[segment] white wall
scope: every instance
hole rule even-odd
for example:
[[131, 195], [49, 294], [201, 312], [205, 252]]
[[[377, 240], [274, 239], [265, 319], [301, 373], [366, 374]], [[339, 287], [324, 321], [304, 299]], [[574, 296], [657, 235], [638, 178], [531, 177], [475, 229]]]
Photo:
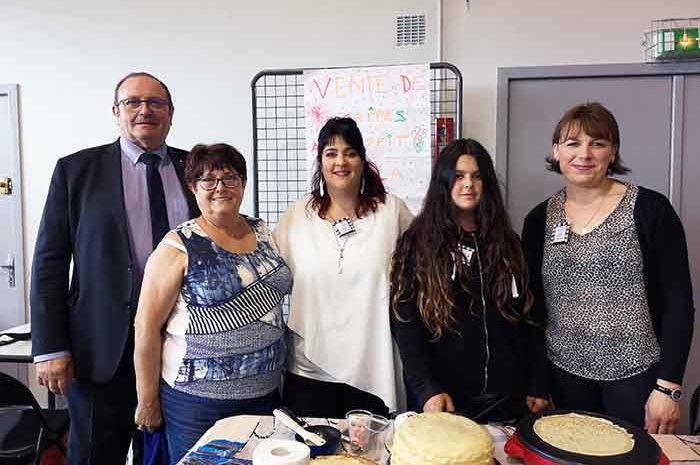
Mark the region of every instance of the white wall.
[[[37, 231], [53, 167], [58, 158], [90, 146], [112, 142], [119, 133], [111, 114], [113, 88], [120, 77], [132, 71], [148, 71], [163, 79], [170, 88], [176, 108], [169, 144], [187, 149], [200, 142], [228, 142], [238, 147], [246, 156], [252, 170], [251, 78], [261, 70], [270, 69], [385, 64], [436, 61], [438, 45], [436, 24], [427, 22], [428, 36], [425, 46], [399, 49], [394, 47], [395, 16], [403, 14], [425, 14], [434, 21], [437, 2], [430, 0], [357, 0], [349, 1], [279, 0], [238, 1], [229, 0], [0, 0], [0, 84], [19, 83], [22, 170], [23, 174], [25, 281], [29, 285], [30, 266]], [[45, 390], [36, 385], [31, 368], [27, 379], [38, 398], [45, 398]], [[248, 189], [242, 210], [253, 213], [252, 190]]]
[[461, 70], [464, 80], [464, 136], [479, 139], [491, 153], [495, 153], [496, 127], [496, 99], [497, 69], [501, 67], [642, 62], [643, 32], [649, 30], [653, 19], [658, 19], [700, 16], [700, 0], [469, 0], [470, 8], [463, 0], [443, 0], [443, 59], [454, 64]]
[[[112, 141], [118, 133], [110, 111], [113, 86], [119, 77], [133, 70], [147, 70], [162, 78], [173, 91], [176, 110], [169, 143], [186, 149], [198, 142], [225, 141], [237, 146], [251, 160], [252, 143], [250, 81], [259, 70], [268, 69], [447, 61], [457, 65], [464, 77], [464, 134], [481, 140], [491, 152], [495, 151], [495, 111], [497, 67], [514, 66], [634, 62], [640, 61], [642, 33], [654, 18], [700, 16], [700, 0], [586, 0], [471, 0], [469, 9], [464, 0], [366, 0], [344, 1], [286, 0], [237, 1], [133, 0], [2, 0], [0, 16], [0, 83], [20, 83], [20, 116], [24, 187], [25, 257], [28, 266], [54, 160], [79, 149]], [[429, 17], [426, 46], [402, 49], [394, 47], [394, 19], [397, 14], [425, 13]], [[437, 34], [439, 3], [442, 7], [443, 33]], [[242, 209], [253, 211], [251, 189]]]
[[[53, 167], [58, 158], [83, 148], [113, 141], [119, 134], [110, 109], [115, 82], [129, 71], [146, 70], [160, 77], [170, 86], [176, 109], [169, 144], [190, 149], [195, 143], [225, 141], [238, 147], [252, 164], [251, 78], [264, 69], [361, 65], [435, 61], [437, 54], [436, 24], [428, 23], [428, 37], [425, 46], [399, 49], [394, 46], [395, 15], [424, 13], [434, 19], [437, 2], [421, 0], [352, 1], [278, 0], [243, 1], [201, 0], [196, 2], [180, 0], [3, 0], [0, 6], [0, 83], [19, 83], [22, 164], [24, 185], [25, 260], [28, 274], [38, 226]], [[249, 187], [242, 210], [253, 212], [252, 192]]]

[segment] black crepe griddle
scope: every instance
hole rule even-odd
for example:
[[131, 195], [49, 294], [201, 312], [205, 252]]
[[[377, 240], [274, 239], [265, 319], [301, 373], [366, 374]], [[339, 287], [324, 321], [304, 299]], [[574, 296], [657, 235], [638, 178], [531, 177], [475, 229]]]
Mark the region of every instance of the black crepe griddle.
[[[659, 445], [648, 433], [641, 428], [628, 422], [604, 415], [589, 412], [572, 410], [554, 410], [526, 417], [518, 422], [515, 435], [522, 446], [544, 459], [538, 463], [549, 463], [563, 465], [652, 465], [668, 464], [668, 460], [663, 454]], [[540, 418], [545, 416], [566, 414], [575, 413], [605, 419], [625, 429], [634, 437], [634, 447], [628, 453], [605, 457], [585, 455], [566, 451], [555, 447], [541, 439], [534, 431], [534, 423]]]

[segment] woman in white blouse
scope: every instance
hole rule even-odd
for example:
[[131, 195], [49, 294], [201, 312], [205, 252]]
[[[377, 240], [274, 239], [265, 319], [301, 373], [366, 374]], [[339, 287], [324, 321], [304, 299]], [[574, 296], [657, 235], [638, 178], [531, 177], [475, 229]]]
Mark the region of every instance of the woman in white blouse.
[[410, 223], [412, 216], [402, 200], [387, 193], [375, 165], [367, 159], [362, 136], [354, 120], [350, 118], [331, 118], [320, 131], [311, 193], [290, 206], [281, 218], [274, 235], [282, 256], [292, 270], [294, 284], [290, 304], [288, 324], [290, 341], [287, 372], [283, 392], [283, 402], [301, 416], [342, 418], [349, 409], [361, 408], [384, 415], [403, 407], [404, 397], [400, 361], [390, 333], [389, 304], [389, 267], [397, 239]]

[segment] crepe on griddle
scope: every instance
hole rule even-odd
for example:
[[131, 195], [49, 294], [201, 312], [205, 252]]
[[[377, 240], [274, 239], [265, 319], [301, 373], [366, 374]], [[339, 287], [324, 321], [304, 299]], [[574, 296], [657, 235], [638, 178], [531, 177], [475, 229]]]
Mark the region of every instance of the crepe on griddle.
[[545, 442], [557, 448], [574, 453], [593, 456], [610, 456], [623, 454], [632, 450], [635, 443], [633, 436], [625, 429], [608, 420], [596, 417], [574, 413], [544, 416], [535, 421], [533, 427], [536, 434]]

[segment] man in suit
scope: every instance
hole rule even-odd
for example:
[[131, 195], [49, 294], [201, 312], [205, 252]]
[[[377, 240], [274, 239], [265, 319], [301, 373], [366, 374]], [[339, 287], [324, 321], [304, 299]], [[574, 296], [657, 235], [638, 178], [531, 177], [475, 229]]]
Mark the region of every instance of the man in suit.
[[67, 395], [71, 422], [69, 441], [69, 462], [74, 465], [124, 465], [130, 442], [135, 431], [134, 416], [136, 397], [133, 357], [133, 323], [146, 259], [168, 229], [198, 214], [196, 203], [183, 182], [183, 165], [186, 152], [167, 146], [165, 140], [171, 125], [174, 108], [170, 92], [164, 83], [149, 73], [128, 74], [116, 85], [112, 110], [120, 129], [120, 138], [111, 144], [86, 149], [58, 160], [52, 178], [36, 242], [30, 291], [33, 352], [38, 382], [57, 394]]

